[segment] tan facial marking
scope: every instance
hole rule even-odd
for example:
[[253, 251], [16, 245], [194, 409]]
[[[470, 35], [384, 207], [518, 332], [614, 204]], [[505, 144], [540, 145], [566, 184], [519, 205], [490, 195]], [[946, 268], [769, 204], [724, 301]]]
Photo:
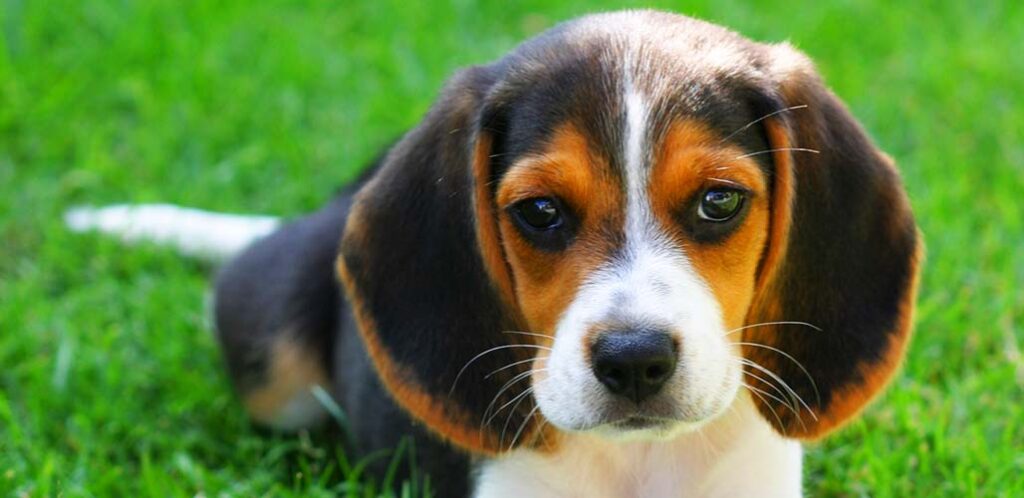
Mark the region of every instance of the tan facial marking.
[[[768, 232], [768, 194], [764, 176], [757, 164], [750, 158], [738, 158], [745, 153], [741, 148], [724, 143], [705, 126], [696, 121], [682, 121], [674, 124], [669, 130], [657, 153], [649, 189], [653, 212], [667, 234], [684, 249], [689, 259], [713, 292], [722, 309], [724, 323], [731, 328], [742, 326], [754, 294], [758, 264], [761, 259]], [[727, 187], [738, 184], [752, 192], [745, 200], [747, 212], [741, 224], [722, 242], [707, 244], [694, 242], [684, 232], [678, 218], [681, 209], [687, 206], [691, 199], [713, 185]]]
[[[572, 300], [581, 282], [608, 257], [615, 243], [607, 236], [608, 229], [621, 229], [623, 193], [610, 175], [606, 162], [590, 152], [585, 138], [572, 124], [566, 124], [557, 130], [545, 152], [520, 160], [512, 166], [501, 182], [497, 197], [500, 214], [500, 234], [505, 245], [516, 289], [515, 294], [526, 323], [532, 331], [552, 334], [559, 317]], [[574, 242], [563, 252], [546, 252], [535, 247], [524, 238], [504, 209], [513, 203], [535, 197], [557, 197], [571, 211], [578, 224]]]
[[480, 135], [474, 152], [473, 165], [473, 172], [475, 179], [474, 204], [477, 230], [477, 243], [479, 244], [487, 272], [496, 286], [506, 305], [514, 308], [516, 303], [513, 282], [502, 244], [498, 224], [498, 217], [492, 195], [493, 186], [490, 182], [491, 170], [491, 147], [493, 139], [489, 133], [484, 132]]
[[770, 146], [781, 150], [773, 154], [774, 170], [773, 184], [771, 188], [771, 208], [768, 244], [759, 268], [757, 291], [759, 295], [767, 294], [764, 290], [774, 276], [777, 269], [785, 256], [789, 238], [790, 219], [795, 188], [794, 184], [795, 180], [791, 154], [785, 149], [793, 146], [785, 125], [775, 118], [769, 118], [764, 124]]

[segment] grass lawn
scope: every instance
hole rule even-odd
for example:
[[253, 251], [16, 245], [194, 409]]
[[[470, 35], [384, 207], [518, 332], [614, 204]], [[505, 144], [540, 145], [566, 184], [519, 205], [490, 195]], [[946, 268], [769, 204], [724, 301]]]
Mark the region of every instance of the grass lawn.
[[[215, 210], [293, 215], [315, 208], [388, 142], [418, 121], [447, 75], [459, 66], [491, 60], [538, 31], [580, 13], [625, 6], [611, 1], [446, 2], [368, 1], [362, 2], [33, 0], [0, 0], [0, 495], [37, 496], [329, 495], [345, 489], [357, 496], [374, 495], [332, 445], [320, 438], [261, 434], [247, 421], [226, 380], [203, 309], [209, 269], [152, 246], [129, 250], [101, 237], [71, 235], [62, 227], [61, 212], [72, 204], [167, 201]], [[808, 496], [1024, 496], [1024, 193], [1024, 2], [809, 2], [800, 7], [784, 2], [645, 2], [715, 21], [760, 40], [791, 40], [816, 59], [827, 80], [901, 167], [928, 247], [914, 342], [904, 369], [885, 396], [840, 434], [810, 448], [805, 472]]]

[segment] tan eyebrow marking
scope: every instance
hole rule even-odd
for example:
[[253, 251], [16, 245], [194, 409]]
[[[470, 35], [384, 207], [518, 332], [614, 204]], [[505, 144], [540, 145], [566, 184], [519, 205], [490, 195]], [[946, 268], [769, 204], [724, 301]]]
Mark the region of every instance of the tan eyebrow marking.
[[[650, 199], [655, 217], [674, 245], [683, 249], [695, 268], [711, 289], [722, 308], [723, 318], [727, 326], [735, 327], [742, 325], [755, 292], [756, 274], [768, 233], [767, 183], [761, 168], [751, 159], [736, 159], [740, 150], [736, 145], [722, 143], [705, 123], [693, 120], [682, 120], [672, 124], [656, 152], [649, 190]], [[701, 189], [706, 187], [709, 181], [732, 185], [750, 192], [748, 212], [742, 224], [723, 243], [709, 246], [693, 243], [683, 229], [678, 218], [679, 209]]]
[[616, 234], [609, 231], [610, 225], [620, 230], [623, 207], [622, 188], [609, 172], [607, 162], [591, 151], [587, 138], [577, 126], [567, 123], [557, 127], [546, 149], [542, 152], [518, 161], [510, 167], [498, 188], [497, 205], [503, 207], [532, 196], [552, 196], [561, 199], [577, 218], [577, 232], [571, 245], [563, 252], [552, 253], [539, 250], [526, 241], [505, 212], [500, 214], [500, 234], [508, 256], [508, 264], [512, 270], [516, 299], [529, 330], [536, 333], [553, 334], [559, 317], [572, 301], [583, 279], [609, 257], [614, 248]]

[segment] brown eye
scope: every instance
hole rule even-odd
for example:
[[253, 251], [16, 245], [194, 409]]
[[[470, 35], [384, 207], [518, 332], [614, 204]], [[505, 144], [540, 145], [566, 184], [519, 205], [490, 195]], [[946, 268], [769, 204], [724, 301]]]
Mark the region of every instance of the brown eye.
[[542, 198], [534, 198], [519, 202], [513, 206], [513, 210], [516, 216], [522, 224], [534, 230], [542, 231], [555, 229], [561, 226], [563, 222], [562, 215], [557, 204], [553, 199], [541, 197]]
[[559, 199], [551, 197], [534, 197], [514, 203], [506, 208], [519, 233], [536, 248], [548, 252], [556, 252], [564, 250], [573, 242], [578, 226], [577, 220], [573, 215], [573, 211]]
[[698, 216], [703, 220], [714, 222], [724, 222], [730, 220], [739, 212], [742, 207], [745, 196], [741, 191], [730, 189], [712, 189], [705, 192], [702, 197], [697, 212]]

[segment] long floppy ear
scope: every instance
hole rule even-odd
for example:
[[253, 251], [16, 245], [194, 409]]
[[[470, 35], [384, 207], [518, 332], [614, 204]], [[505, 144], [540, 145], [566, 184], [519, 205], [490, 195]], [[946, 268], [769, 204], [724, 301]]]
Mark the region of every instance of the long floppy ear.
[[[900, 363], [910, 334], [921, 250], [919, 236], [898, 174], [889, 158], [879, 151], [840, 101], [822, 83], [807, 58], [787, 45], [770, 47], [775, 86], [772, 90], [778, 113], [764, 121], [774, 164], [770, 240], [761, 264], [758, 295], [748, 317], [743, 355], [766, 369], [747, 366], [751, 381], [765, 392], [776, 394], [755, 400], [762, 415], [784, 436], [805, 439], [820, 438], [853, 417], [886, 385]], [[812, 326], [794, 324], [762, 326], [756, 324], [781, 321], [804, 322]]]
[[[511, 335], [502, 332], [518, 328], [501, 248], [493, 226], [490, 196], [476, 194], [476, 175], [487, 175], [486, 168], [478, 164], [489, 159], [494, 133], [482, 129], [481, 103], [494, 81], [491, 68], [479, 67], [462, 71], [451, 80], [422, 123], [406, 135], [387, 156], [380, 169], [357, 195], [343, 238], [337, 268], [353, 308], [360, 332], [383, 384], [402, 407], [442, 437], [469, 451], [491, 454], [504, 448], [493, 425], [501, 426], [505, 419], [486, 427], [481, 423], [485, 411], [510, 376], [508, 368], [499, 375], [488, 374], [521, 358], [528, 349], [509, 347]], [[525, 418], [517, 410], [510, 419], [516, 428]]]

